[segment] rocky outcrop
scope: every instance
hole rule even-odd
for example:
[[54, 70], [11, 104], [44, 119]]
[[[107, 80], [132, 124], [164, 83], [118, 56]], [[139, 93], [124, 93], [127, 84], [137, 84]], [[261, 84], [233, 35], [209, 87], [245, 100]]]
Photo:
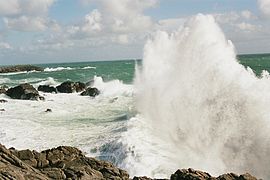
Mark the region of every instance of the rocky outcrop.
[[129, 176], [127, 172], [116, 167], [111, 164], [111, 163], [84, 156], [82, 152], [74, 147], [64, 146], [39, 152], [27, 150], [23, 150], [19, 151], [14, 149], [6, 149], [4, 146], [0, 145], [0, 179], [16, 179], [21, 180], [28, 179], [32, 180], [45, 179], [91, 179], [104, 180], [108, 179], [125, 180], [129, 179]]
[[89, 96], [94, 97], [100, 94], [100, 92], [97, 88], [93, 87], [94, 88], [90, 87], [88, 88], [83, 92], [79, 95], [84, 96]]
[[[92, 179], [101, 180], [129, 180], [129, 174], [124, 170], [118, 168], [108, 162], [86, 157], [81, 151], [76, 148], [67, 146], [62, 146], [40, 152], [28, 150], [17, 150], [13, 148], [8, 149], [0, 144], [0, 179], [33, 180], [62, 179], [83, 179], [88, 180]], [[232, 173], [222, 175], [218, 177], [213, 177], [208, 173], [191, 169], [180, 169], [170, 176], [170, 180], [257, 180], [256, 178], [247, 173], [239, 176]], [[133, 177], [133, 180], [152, 180], [151, 178], [143, 176], [145, 177]]]
[[41, 85], [38, 87], [38, 91], [40, 91], [48, 93], [54, 93], [52, 92], [57, 93], [57, 89], [54, 87], [47, 85]]
[[63, 93], [67, 93], [80, 92], [84, 90], [86, 86], [84, 83], [80, 82], [77, 82], [68, 81], [64, 82], [55, 88], [59, 91], [57, 92]]
[[239, 176], [233, 173], [230, 173], [222, 175], [218, 177], [213, 177], [208, 173], [196, 170], [190, 168], [188, 169], [184, 169], [178, 170], [173, 174], [172, 174], [170, 179], [173, 180], [257, 180], [256, 178], [251, 175], [247, 173]]
[[30, 71], [44, 71], [44, 68], [36, 66], [30, 65], [15, 65], [17, 66], [12, 66], [0, 67], [0, 73], [18, 72], [27, 71], [27, 72]]
[[15, 99], [32, 100], [44, 100], [44, 97], [40, 96], [37, 90], [31, 85], [27, 83], [11, 88], [6, 91], [6, 95], [7, 95], [12, 98]]

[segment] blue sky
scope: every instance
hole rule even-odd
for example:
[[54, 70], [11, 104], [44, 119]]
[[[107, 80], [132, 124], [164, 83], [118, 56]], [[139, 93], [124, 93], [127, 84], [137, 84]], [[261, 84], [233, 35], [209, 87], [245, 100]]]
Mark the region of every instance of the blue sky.
[[232, 40], [238, 53], [263, 53], [270, 52], [270, 4], [270, 0], [153, 0], [7, 0], [0, 0], [0, 64], [50, 63], [55, 62], [88, 61], [123, 59], [136, 59], [142, 57], [144, 44], [148, 37], [154, 32], [158, 30], [163, 30], [171, 32], [181, 27], [186, 20], [199, 13], [208, 14], [212, 14], [224, 32], [227, 38]]

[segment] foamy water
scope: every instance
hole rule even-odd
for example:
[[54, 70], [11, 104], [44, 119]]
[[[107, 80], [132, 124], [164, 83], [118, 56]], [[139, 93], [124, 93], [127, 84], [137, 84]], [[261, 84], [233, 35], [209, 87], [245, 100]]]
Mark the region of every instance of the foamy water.
[[270, 103], [270, 83], [269, 74], [264, 72], [261, 79], [255, 76], [251, 69], [246, 69], [238, 63], [233, 43], [227, 40], [212, 16], [198, 15], [189, 20], [182, 29], [171, 34], [164, 32], [157, 32], [155, 36], [145, 44], [142, 70], [138, 70], [135, 86], [137, 90], [137, 107], [141, 115], [134, 118], [129, 123], [129, 129], [124, 137], [134, 153], [130, 153], [125, 163], [127, 167], [134, 175], [148, 175], [154, 177], [167, 177], [178, 168], [186, 168], [190, 167], [207, 171], [214, 175], [230, 172], [240, 173], [249, 172], [259, 177], [270, 179], [270, 144], [269, 123], [270, 115], [269, 111]]

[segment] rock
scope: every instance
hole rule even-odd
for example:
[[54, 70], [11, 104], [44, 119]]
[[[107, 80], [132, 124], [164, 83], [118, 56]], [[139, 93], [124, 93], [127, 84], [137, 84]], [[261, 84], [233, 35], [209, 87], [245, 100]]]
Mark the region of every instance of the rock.
[[0, 67], [0, 73], [18, 72], [25, 71], [44, 71], [44, 68], [36, 66], [30, 65], [17, 65], [13, 66], [10, 66]]
[[41, 96], [40, 96], [37, 90], [31, 85], [27, 83], [24, 84], [22, 84], [13, 88], [8, 89], [6, 93], [8, 96], [14, 99], [33, 100], [42, 100], [45, 98]]
[[2, 86], [0, 88], [0, 94], [5, 94], [7, 89], [6, 87]]
[[38, 91], [40, 91], [48, 93], [54, 93], [52, 92], [57, 93], [57, 89], [54, 87], [47, 85], [41, 85], [38, 87]]
[[[0, 179], [16, 179], [20, 180], [33, 179], [37, 180], [58, 179], [82, 179], [89, 180], [87, 179], [108, 180], [106, 179], [114, 180], [129, 180], [129, 174], [125, 171], [116, 167], [112, 163], [87, 157], [77, 148], [66, 146], [60, 146], [56, 148], [50, 149], [40, 152], [28, 150], [23, 150], [19, 151], [13, 148], [7, 149], [2, 145], [0, 143]], [[216, 178], [205, 172], [191, 169], [180, 169], [171, 175], [171, 180], [257, 180], [256, 178], [247, 173], [239, 176], [232, 173], [222, 175]], [[133, 180], [152, 180], [151, 178], [143, 176], [145, 177], [134, 177]]]
[[86, 86], [87, 85], [81, 82], [75, 82], [75, 86], [76, 92], [80, 92], [85, 90]]
[[0, 109], [0, 112], [4, 112], [6, 110], [4, 109]]
[[94, 97], [100, 94], [100, 91], [96, 88], [95, 87], [93, 88], [90, 87], [88, 88], [83, 92], [79, 95], [84, 96], [89, 96]]
[[0, 103], [4, 103], [8, 102], [8, 101], [4, 99], [0, 99]]
[[59, 91], [57, 92], [63, 93], [67, 93], [80, 92], [84, 90], [86, 86], [84, 83], [78, 82], [77, 82], [68, 81], [64, 82], [55, 88]]
[[46, 112], [52, 112], [52, 110], [50, 109], [46, 109], [45, 113]]

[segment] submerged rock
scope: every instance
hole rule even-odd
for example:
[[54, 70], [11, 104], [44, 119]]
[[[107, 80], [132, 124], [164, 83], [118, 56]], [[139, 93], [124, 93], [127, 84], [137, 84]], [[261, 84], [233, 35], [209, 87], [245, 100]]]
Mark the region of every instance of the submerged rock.
[[4, 103], [8, 102], [8, 101], [4, 99], [0, 99], [0, 103]]
[[0, 67], [0, 73], [18, 72], [25, 71], [44, 71], [44, 68], [32, 65], [14, 65], [16, 66], [12, 66]]
[[41, 85], [38, 87], [38, 91], [40, 91], [48, 93], [54, 93], [52, 92], [57, 93], [57, 89], [54, 87], [47, 85]]
[[84, 96], [89, 96], [94, 97], [100, 94], [100, 92], [97, 88], [93, 87], [93, 88], [90, 87], [88, 88], [83, 92], [79, 95]]
[[52, 109], [48, 109], [50, 108], [46, 109], [45, 113], [46, 112], [52, 112]]
[[12, 98], [15, 99], [32, 100], [44, 100], [44, 97], [40, 96], [37, 90], [31, 85], [27, 83], [11, 88], [6, 91], [6, 95], [7, 95]]
[[59, 91], [57, 92], [63, 93], [67, 93], [80, 92], [84, 90], [86, 86], [84, 83], [80, 82], [77, 82], [68, 81], [64, 82], [55, 88]]

